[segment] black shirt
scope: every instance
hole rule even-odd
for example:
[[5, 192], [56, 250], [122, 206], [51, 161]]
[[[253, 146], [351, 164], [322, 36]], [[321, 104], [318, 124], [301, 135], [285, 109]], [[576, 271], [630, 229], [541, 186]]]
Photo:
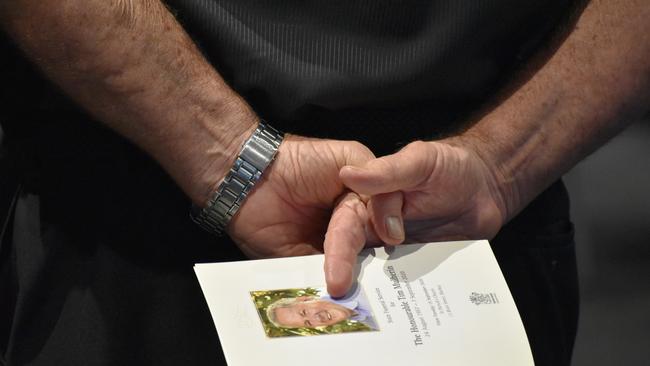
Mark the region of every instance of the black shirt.
[[[6, 236], [0, 254], [0, 361], [5, 358], [9, 365], [218, 364], [222, 361], [214, 328], [191, 267], [194, 262], [242, 258], [234, 245], [225, 238], [218, 242], [189, 222], [187, 198], [155, 163], [127, 141], [91, 119], [37, 72], [6, 40], [1, 44], [0, 122], [7, 135], [10, 156], [17, 166], [24, 189], [17, 205], [12, 235]], [[169, 0], [168, 4], [224, 79], [252, 105], [260, 116], [284, 131], [313, 136], [360, 140], [382, 156], [415, 139], [425, 139], [457, 132], [471, 114], [487, 102], [555, 32], [572, 11], [576, 1], [562, 0], [519, 1], [515, 0], [331, 0], [327, 1]], [[577, 287], [567, 195], [561, 184], [555, 184], [501, 231], [492, 244], [526, 326], [537, 365], [569, 365], [577, 315]]]

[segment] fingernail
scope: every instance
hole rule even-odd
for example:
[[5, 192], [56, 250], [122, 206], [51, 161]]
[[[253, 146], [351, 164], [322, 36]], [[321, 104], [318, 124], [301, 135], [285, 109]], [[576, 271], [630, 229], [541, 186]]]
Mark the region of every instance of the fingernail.
[[403, 226], [402, 222], [400, 218], [396, 216], [387, 216], [385, 220], [386, 227], [388, 232], [388, 235], [392, 238], [398, 240], [403, 240], [405, 235]]

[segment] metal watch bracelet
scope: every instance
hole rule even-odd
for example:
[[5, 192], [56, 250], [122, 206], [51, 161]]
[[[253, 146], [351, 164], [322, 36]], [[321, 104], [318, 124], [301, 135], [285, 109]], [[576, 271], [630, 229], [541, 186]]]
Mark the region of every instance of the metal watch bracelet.
[[193, 205], [190, 215], [193, 221], [208, 232], [221, 236], [229, 222], [239, 209], [250, 192], [265, 170], [275, 158], [279, 147], [283, 139], [283, 134], [270, 126], [261, 121], [255, 131], [244, 144], [235, 162], [216, 191], [209, 200], [205, 208]]

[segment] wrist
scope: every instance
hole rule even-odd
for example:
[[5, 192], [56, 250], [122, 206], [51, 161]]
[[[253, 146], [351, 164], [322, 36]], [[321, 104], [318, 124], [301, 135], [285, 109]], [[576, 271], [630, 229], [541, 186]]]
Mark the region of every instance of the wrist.
[[191, 214], [192, 219], [200, 226], [207, 231], [220, 236], [224, 231], [230, 222], [260, 179], [265, 171], [273, 161], [283, 140], [283, 134], [264, 123], [260, 122], [251, 136], [247, 138], [236, 157], [235, 161], [208, 200], [204, 207], [194, 205]]
[[440, 141], [461, 149], [477, 160], [484, 172], [485, 184], [495, 204], [500, 211], [502, 222], [506, 223], [520, 211], [521, 200], [519, 195], [520, 191], [513, 176], [509, 174], [507, 169], [500, 163], [505, 160], [501, 158], [500, 152], [494, 147], [490, 141], [483, 136], [472, 133], [471, 130], [459, 135]]
[[203, 207], [224, 179], [235, 162], [242, 147], [247, 140], [254, 132], [259, 124], [259, 117], [242, 101], [237, 101], [228, 104], [219, 114], [220, 120], [218, 126], [206, 126], [207, 135], [212, 141], [198, 157], [195, 163], [197, 168], [191, 191], [187, 192], [194, 204]]

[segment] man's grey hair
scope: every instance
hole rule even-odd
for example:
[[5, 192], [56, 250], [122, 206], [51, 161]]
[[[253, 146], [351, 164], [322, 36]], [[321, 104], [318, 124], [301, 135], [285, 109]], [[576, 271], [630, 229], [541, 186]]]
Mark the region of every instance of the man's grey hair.
[[[277, 321], [276, 309], [290, 307], [297, 303], [306, 301], [300, 299], [297, 297], [291, 297], [289, 298], [281, 298], [270, 304], [266, 309], [266, 314], [268, 319], [275, 327], [282, 328], [293, 328], [282, 324]], [[309, 301], [313, 301], [319, 299], [313, 296], [309, 296], [311, 300], [306, 300]]]

